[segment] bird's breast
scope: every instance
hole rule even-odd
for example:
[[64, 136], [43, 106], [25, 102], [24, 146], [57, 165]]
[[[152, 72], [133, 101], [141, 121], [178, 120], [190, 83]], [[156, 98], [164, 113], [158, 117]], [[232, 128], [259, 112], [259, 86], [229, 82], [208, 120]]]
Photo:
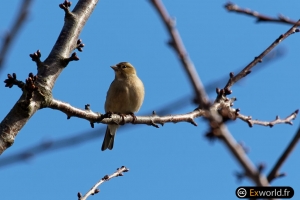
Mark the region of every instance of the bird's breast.
[[105, 105], [105, 111], [107, 112], [120, 113], [124, 114], [137, 112], [141, 106], [144, 99], [144, 87], [142, 81], [136, 76], [128, 79], [115, 80], [112, 82], [108, 91], [107, 94]]

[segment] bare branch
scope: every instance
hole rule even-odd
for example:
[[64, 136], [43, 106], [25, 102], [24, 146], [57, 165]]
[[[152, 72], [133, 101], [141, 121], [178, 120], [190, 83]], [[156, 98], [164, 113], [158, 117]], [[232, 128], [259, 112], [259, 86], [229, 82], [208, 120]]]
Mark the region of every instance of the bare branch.
[[285, 175], [284, 173], [279, 173], [279, 171], [284, 162], [286, 161], [288, 157], [294, 149], [296, 146], [300, 138], [300, 127], [299, 127], [296, 134], [280, 157], [274, 166], [271, 171], [268, 175], [267, 177], [269, 182], [271, 182], [276, 178], [281, 177]]
[[194, 89], [194, 93], [196, 94], [198, 104], [203, 105], [201, 106], [208, 104], [208, 99], [206, 93], [202, 84], [197, 74], [197, 72], [195, 68], [186, 51], [181, 39], [180, 35], [175, 27], [175, 23], [174, 21], [169, 15], [163, 4], [160, 0], [150, 0], [150, 1], [157, 11], [162, 19], [166, 28], [167, 29], [171, 39], [169, 43], [171, 47], [173, 47], [186, 71], [189, 78]]
[[256, 18], [256, 23], [263, 22], [271, 22], [288, 24], [292, 25], [296, 24], [296, 21], [289, 19], [289, 18], [282, 15], [280, 15], [276, 18], [260, 14], [259, 12], [248, 9], [241, 8], [237, 5], [230, 2], [228, 3], [226, 3], [224, 7], [230, 12], [234, 12], [247, 15]]
[[97, 183], [83, 196], [82, 197], [80, 193], [78, 193], [78, 200], [85, 200], [91, 195], [93, 195], [100, 192], [100, 190], [96, 188], [100, 187], [98, 186], [105, 182], [110, 180], [111, 179], [119, 176], [123, 176], [123, 173], [127, 172], [130, 170], [124, 166], [120, 167], [122, 168], [118, 168], [116, 172], [110, 175], [111, 176], [106, 175]]
[[[38, 143], [9, 156], [3, 157], [0, 160], [0, 167], [9, 166], [7, 165], [14, 164], [20, 162], [25, 161], [43, 153], [72, 147], [86, 142], [92, 141], [100, 137], [102, 137], [105, 132], [105, 128], [99, 128], [92, 131], [85, 131], [81, 133], [77, 134], [71, 134], [72, 136], [67, 137], [55, 140], [50, 140], [38, 142]], [[157, 109], [157, 113], [164, 115], [171, 113], [172, 109], [177, 108], [182, 108], [182, 106], [187, 105], [187, 98], [192, 102], [191, 95], [186, 95], [177, 100], [168, 103], [164, 105]], [[85, 110], [90, 110], [90, 104], [85, 105]], [[132, 128], [132, 126], [123, 126], [122, 129]], [[151, 113], [151, 110], [144, 113]]]
[[[277, 124], [288, 124], [292, 125], [293, 124], [292, 121], [293, 120], [296, 118], [299, 111], [299, 110], [294, 111], [294, 112], [285, 118], [284, 119], [280, 119], [279, 116], [276, 116], [276, 119], [272, 121], [265, 121], [257, 120], [253, 120], [251, 116], [248, 116], [240, 114], [240, 110], [239, 109], [229, 108], [231, 109], [226, 109], [227, 112], [223, 112], [220, 114], [224, 117], [226, 117], [234, 120], [237, 118], [238, 118], [248, 123], [249, 127], [253, 127], [253, 125], [258, 124], [256, 125], [267, 126], [272, 127]], [[222, 114], [225, 113], [227, 114]]]
[[[264, 57], [264, 62], [260, 63], [259, 64], [257, 68], [252, 68], [252, 70], [251, 74], [260, 71], [265, 68], [273, 62], [279, 59], [280, 59], [286, 55], [286, 51], [283, 48], [277, 47]], [[205, 85], [205, 90], [209, 93], [213, 92], [216, 88], [226, 84], [226, 83], [228, 80], [228, 74], [217, 79], [212, 81]], [[243, 67], [236, 70], [234, 71], [237, 73], [243, 69], [244, 67], [243, 65]]]
[[[52, 98], [52, 90], [58, 77], [65, 67], [69, 64], [71, 52], [78, 47], [78, 38], [86, 22], [97, 4], [98, 0], [79, 0], [72, 12], [66, 12], [65, 16], [64, 25], [52, 50], [44, 62], [39, 61], [40, 54], [39, 51], [34, 54], [33, 55], [32, 59], [36, 60], [38, 66], [37, 78], [33, 85], [37, 88], [32, 94], [29, 102], [25, 90], [14, 106], [0, 124], [0, 154], [2, 154], [6, 149], [12, 145], [16, 136], [21, 129], [34, 114], [39, 109], [45, 107]], [[69, 7], [69, 2], [65, 0], [67, 7]], [[75, 56], [71, 56], [71, 60], [76, 58]]]
[[241, 79], [251, 73], [251, 69], [258, 63], [263, 61], [261, 60], [275, 47], [281, 42], [285, 39], [292, 34], [296, 32], [299, 32], [299, 29], [296, 28], [300, 25], [300, 20], [298, 20], [298, 22], [293, 26], [285, 33], [281, 35], [265, 50], [258, 56], [254, 58], [254, 60], [247, 65], [243, 70], [236, 75], [235, 74], [235, 77], [233, 73], [230, 73], [230, 78], [224, 88], [224, 90], [230, 90], [231, 86], [232, 86]]
[[154, 112], [149, 116], [136, 116], [136, 120], [132, 115], [127, 115], [123, 116], [116, 114], [111, 114], [109, 117], [105, 114], [96, 113], [89, 109], [79, 109], [71, 106], [70, 104], [53, 99], [49, 104], [49, 108], [62, 111], [66, 114], [68, 119], [72, 117], [77, 117], [88, 120], [91, 123], [115, 124], [123, 124], [128, 123], [141, 124], [145, 124], [153, 126], [158, 128], [158, 124], [164, 125], [162, 124], [169, 122], [175, 123], [180, 122], [188, 122], [196, 126], [194, 119], [204, 115], [204, 111], [199, 109], [185, 114], [172, 115], [164, 116], [159, 116]]
[[18, 34], [20, 32], [21, 28], [26, 20], [29, 12], [29, 10], [32, 0], [23, 0], [21, 5], [20, 6], [20, 10], [18, 11], [18, 15], [10, 31], [6, 34], [3, 45], [2, 46], [0, 49], [0, 75], [1, 73], [2, 68], [3, 70], [3, 65], [4, 65], [7, 54], [9, 51], [10, 47], [11, 47], [13, 42]]
[[[67, 119], [70, 119], [72, 117], [77, 117], [88, 120], [90, 123], [117, 124], [133, 123], [136, 124], [145, 124], [153, 126], [158, 128], [158, 124], [162, 124], [170, 122], [176, 123], [181, 122], [188, 122], [196, 126], [194, 119], [202, 116], [209, 116], [208, 111], [199, 108], [191, 112], [184, 114], [171, 115], [163, 116], [159, 116], [154, 112], [149, 116], [136, 116], [136, 120], [132, 115], [126, 115], [124, 116], [116, 114], [110, 114], [112, 115], [96, 113], [91, 110], [89, 105], [84, 109], [76, 108], [67, 103], [57, 100], [53, 99], [49, 104], [49, 108], [62, 111], [67, 115]], [[225, 119], [230, 119], [234, 120], [238, 118], [248, 123], [251, 128], [255, 124], [265, 126], [269, 126], [271, 127], [277, 124], [292, 124], [292, 120], [294, 120], [298, 113], [298, 109], [289, 116], [284, 119], [280, 119], [279, 117], [276, 117], [276, 120], [269, 122], [257, 120], [252, 120], [251, 116], [246, 116], [239, 113], [240, 110], [232, 108], [231, 107], [235, 98], [233, 98], [224, 102], [216, 103], [209, 109], [214, 110], [219, 110], [219, 114]]]
[[255, 124], [259, 125], [272, 127], [276, 124], [288, 124], [292, 125], [293, 124], [292, 121], [293, 120], [295, 119], [298, 113], [298, 110], [297, 110], [294, 112], [289, 116], [284, 119], [280, 119], [279, 116], [276, 116], [276, 119], [272, 121], [268, 122], [269, 121], [252, 120], [251, 117], [244, 116], [239, 114], [238, 117], [239, 118], [248, 123], [251, 128], [254, 124]]

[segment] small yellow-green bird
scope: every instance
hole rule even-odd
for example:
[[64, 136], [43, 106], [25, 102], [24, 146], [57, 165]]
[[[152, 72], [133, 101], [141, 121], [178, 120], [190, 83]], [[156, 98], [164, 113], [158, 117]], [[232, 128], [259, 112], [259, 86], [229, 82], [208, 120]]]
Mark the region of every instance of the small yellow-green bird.
[[[132, 114], [140, 109], [144, 99], [144, 86], [142, 82], [138, 77], [135, 68], [128, 62], [121, 62], [116, 65], [111, 67], [115, 73], [115, 78], [111, 84], [107, 93], [105, 105], [105, 109], [106, 113], [109, 112], [119, 114]], [[115, 124], [109, 124], [107, 127], [104, 140], [102, 146], [101, 150], [103, 151], [107, 149], [112, 149], [114, 144], [114, 138], [119, 125]]]

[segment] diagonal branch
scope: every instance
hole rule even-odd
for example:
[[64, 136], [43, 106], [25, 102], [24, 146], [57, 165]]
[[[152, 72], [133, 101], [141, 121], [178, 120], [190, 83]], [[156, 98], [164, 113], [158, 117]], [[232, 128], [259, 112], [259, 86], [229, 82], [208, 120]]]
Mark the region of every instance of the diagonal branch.
[[238, 144], [234, 138], [227, 129], [225, 125], [222, 125], [219, 129], [220, 133], [221, 133], [219, 137], [229, 149], [234, 156], [238, 161], [239, 163], [243, 168], [245, 172], [245, 175], [251, 179], [257, 186], [269, 186], [269, 183], [266, 177], [262, 174], [260, 172], [253, 164], [249, 158], [246, 154], [243, 148], [240, 144]]
[[18, 15], [11, 29], [6, 35], [2, 46], [0, 49], [0, 75], [3, 68], [7, 54], [9, 51], [10, 47], [11, 47], [13, 42], [20, 31], [23, 25], [27, 18], [32, 0], [23, 0], [21, 6], [20, 4], [20, 9], [18, 13]]
[[[57, 40], [50, 53], [44, 62], [36, 62], [40, 59], [34, 59], [37, 65], [37, 70], [36, 80], [33, 86], [37, 89], [32, 92], [28, 102], [28, 96], [24, 92], [14, 106], [2, 121], [0, 124], [0, 155], [9, 147], [14, 143], [15, 138], [19, 132], [27, 122], [35, 113], [39, 109], [40, 109], [46, 106], [52, 98], [52, 90], [59, 75], [68, 64], [70, 60], [70, 55], [78, 46], [78, 38], [86, 22], [90, 16], [98, 1], [99, 0], [79, 0], [72, 12], [69, 9], [70, 3], [66, 0], [63, 5], [67, 5], [65, 9], [65, 18], [63, 27], [59, 35]], [[40, 57], [41, 55], [40, 51], [38, 51], [36, 56]]]
[[280, 177], [284, 175], [283, 173], [279, 173], [279, 170], [281, 167], [298, 143], [300, 138], [300, 127], [299, 127], [296, 134], [280, 157], [271, 171], [267, 177], [269, 182], [271, 182], [276, 178]]
[[127, 172], [130, 170], [124, 166], [120, 167], [122, 168], [118, 168], [116, 172], [110, 175], [111, 176], [106, 175], [98, 182], [83, 196], [80, 194], [82, 193], [78, 193], [78, 200], [85, 200], [91, 195], [93, 195], [98, 193], [101, 191], [98, 188], [101, 184], [112, 179], [113, 178], [120, 176], [123, 176], [123, 173]]
[[299, 32], [299, 29], [296, 28], [300, 25], [300, 20], [298, 20], [296, 24], [291, 27], [287, 32], [281, 35], [266, 49], [258, 56], [254, 58], [254, 60], [248, 64], [245, 68], [236, 75], [235, 74], [235, 77], [233, 73], [230, 73], [230, 78], [227, 83], [224, 89], [225, 90], [230, 90], [231, 87], [237, 82], [244, 77], [251, 73], [251, 69], [258, 63], [263, 61], [261, 60], [273, 49], [280, 43], [285, 39], [295, 32]]
[[102, 136], [101, 133], [105, 133], [105, 129], [103, 128], [99, 128], [99, 129], [88, 131], [86, 131], [82, 133], [76, 134], [72, 134], [72, 136], [70, 136], [58, 139], [49, 139], [40, 141], [36, 144], [26, 148], [23, 148], [22, 150], [15, 153], [7, 156], [1, 157], [0, 162], [0, 168], [3, 167], [8, 166], [12, 164], [16, 164], [20, 162], [24, 162], [34, 158], [38, 156], [48, 152], [52, 152], [63, 149], [69, 148], [86, 142], [93, 141], [98, 138]]
[[170, 46], [174, 48], [175, 52], [177, 53], [182, 65], [185, 69], [193, 87], [194, 91], [196, 95], [198, 104], [203, 105], [209, 104], [208, 103], [208, 99], [202, 83], [201, 82], [197, 74], [197, 72], [185, 49], [184, 44], [183, 44], [180, 36], [176, 28], [175, 29], [175, 24], [174, 20], [170, 17], [167, 11], [164, 6], [160, 0], [150, 0], [150, 1], [157, 11], [159, 15], [160, 15], [169, 34], [171, 39], [169, 43]]
[[[251, 74], [260, 71], [265, 68], [273, 62], [277, 60], [282, 58], [286, 53], [284, 49], [278, 47], [273, 50], [267, 55], [265, 56], [264, 61], [265, 62], [259, 63], [259, 67], [255, 68], [253, 68]], [[208, 94], [212, 92], [216, 90], [215, 89], [221, 85], [225, 85], [228, 80], [228, 76], [226, 73], [226, 75], [219, 78], [215, 80], [213, 80], [204, 86]], [[241, 71], [244, 67], [243, 65], [243, 67], [238, 67], [240, 68], [234, 71], [238, 72]]]
[[234, 12], [247, 15], [256, 18], [256, 23], [263, 22], [271, 22], [288, 24], [293, 25], [297, 22], [282, 15], [280, 15], [276, 18], [260, 14], [259, 12], [248, 9], [241, 8], [237, 5], [230, 2], [228, 3], [226, 3], [224, 7], [230, 12]]

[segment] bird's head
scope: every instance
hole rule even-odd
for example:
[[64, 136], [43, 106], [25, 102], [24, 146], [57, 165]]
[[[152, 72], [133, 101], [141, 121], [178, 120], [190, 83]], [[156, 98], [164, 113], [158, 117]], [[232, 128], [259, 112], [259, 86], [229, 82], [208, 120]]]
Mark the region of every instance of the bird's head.
[[128, 62], [121, 62], [114, 66], [111, 66], [111, 67], [115, 72], [116, 78], [121, 78], [121, 79], [129, 77], [133, 75], [136, 75], [136, 71], [134, 67]]

